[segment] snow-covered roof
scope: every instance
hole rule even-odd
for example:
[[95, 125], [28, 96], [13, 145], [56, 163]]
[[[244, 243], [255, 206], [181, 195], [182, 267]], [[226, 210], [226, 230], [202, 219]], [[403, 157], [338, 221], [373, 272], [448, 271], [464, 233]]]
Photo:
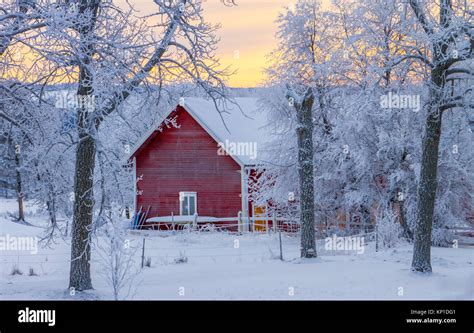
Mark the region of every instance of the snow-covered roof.
[[[265, 112], [258, 105], [258, 98], [250, 97], [240, 97], [233, 100], [238, 106], [228, 102], [219, 105], [219, 108], [225, 112], [219, 113], [216, 109], [213, 101], [202, 98], [186, 97], [180, 104], [218, 143], [222, 143], [224, 147], [230, 155], [242, 165], [254, 165], [259, 163], [258, 160], [259, 151], [263, 150], [270, 140], [271, 134], [267, 125], [267, 120]], [[146, 133], [131, 152], [130, 157], [134, 154], [157, 128], [162, 122], [174, 110], [170, 110], [160, 122]]]

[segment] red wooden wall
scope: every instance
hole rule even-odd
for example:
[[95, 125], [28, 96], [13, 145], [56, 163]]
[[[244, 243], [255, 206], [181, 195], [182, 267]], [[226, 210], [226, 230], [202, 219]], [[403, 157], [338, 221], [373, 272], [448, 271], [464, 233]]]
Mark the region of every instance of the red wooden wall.
[[[142, 206], [144, 211], [150, 206], [152, 206], [147, 218], [159, 216], [179, 215], [179, 191], [197, 192], [197, 211], [200, 216], [229, 217], [235, 217], [242, 208], [241, 193], [241, 177], [239, 164], [229, 156], [219, 156], [217, 143], [192, 117], [184, 108], [179, 107], [167, 118], [169, 119], [177, 115], [177, 123], [181, 128], [163, 126], [163, 133], [155, 132], [135, 154], [137, 179], [143, 174], [143, 179], [137, 182], [137, 192], [142, 191], [142, 195], [137, 195], [137, 211]], [[208, 112], [216, 112], [214, 109]]]

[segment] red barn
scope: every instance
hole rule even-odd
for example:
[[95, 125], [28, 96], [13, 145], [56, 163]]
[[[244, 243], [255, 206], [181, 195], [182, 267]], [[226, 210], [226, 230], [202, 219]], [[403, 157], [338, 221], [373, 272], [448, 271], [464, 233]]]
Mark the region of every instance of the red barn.
[[[177, 222], [188, 221], [197, 217], [197, 222], [232, 225], [234, 230], [248, 230], [247, 216], [265, 216], [266, 208], [254, 206], [249, 200], [249, 176], [253, 173], [258, 162], [258, 153], [262, 150], [269, 135], [265, 130], [266, 119], [264, 114], [258, 111], [256, 98], [236, 98], [239, 108], [229, 103], [221, 108], [225, 110], [223, 114], [217, 111], [213, 102], [199, 98], [185, 98], [146, 133], [131, 152], [130, 159], [133, 163], [136, 187], [135, 206], [135, 213], [140, 215], [140, 227], [148, 227], [159, 222]], [[262, 221], [257, 221], [255, 229], [262, 230], [269, 218], [262, 217]], [[236, 218], [242, 215], [242, 224], [238, 224]]]

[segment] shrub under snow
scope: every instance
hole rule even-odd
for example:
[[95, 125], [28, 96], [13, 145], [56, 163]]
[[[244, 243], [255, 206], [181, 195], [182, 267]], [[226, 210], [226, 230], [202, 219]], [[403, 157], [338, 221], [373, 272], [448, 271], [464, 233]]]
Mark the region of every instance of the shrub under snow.
[[399, 222], [396, 214], [390, 209], [384, 209], [377, 218], [377, 223], [378, 243], [381, 248], [391, 248], [397, 245], [400, 240], [400, 236], [402, 232], [402, 228]]

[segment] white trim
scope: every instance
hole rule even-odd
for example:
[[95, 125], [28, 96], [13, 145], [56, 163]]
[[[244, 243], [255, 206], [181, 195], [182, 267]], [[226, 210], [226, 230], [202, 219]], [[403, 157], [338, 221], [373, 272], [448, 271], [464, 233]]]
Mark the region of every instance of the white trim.
[[131, 156], [133, 156], [136, 152], [145, 142], [158, 128], [163, 122], [172, 112], [176, 110], [176, 108], [175, 108], [168, 113], [162, 117], [143, 134], [140, 138], [137, 144], [135, 144], [133, 148], [125, 160], [129, 160]]
[[[224, 142], [217, 134], [213, 132], [197, 114], [192, 108], [189, 104], [184, 103], [183, 105], [178, 105], [173, 109], [162, 117], [161, 117], [159, 121], [152, 126], [150, 128], [144, 135], [142, 135], [137, 144], [133, 148], [128, 156], [126, 160], [129, 160], [145, 142], [158, 128], [169, 115], [176, 110], [178, 106], [182, 106], [191, 116], [214, 140], [217, 144], [223, 142]], [[246, 164], [237, 156], [232, 155], [226, 150], [227, 155], [234, 159], [242, 168]], [[224, 149], [227, 147], [221, 147]]]
[[[204, 128], [207, 133], [214, 139], [216, 143], [221, 143], [225, 141], [221, 139], [221, 138], [208, 127], [202, 119], [200, 119], [196, 112], [195, 112], [189, 104], [184, 103], [183, 108], [197, 121], [199, 125]], [[226, 152], [228, 156], [232, 157], [242, 168], [245, 164], [239, 157], [229, 153], [225, 148], [226, 147], [222, 147]]]
[[133, 209], [134, 215], [137, 211], [137, 181], [136, 162], [136, 158], [134, 157], [132, 162], [133, 166], [133, 172], [134, 190], [134, 198]]
[[242, 220], [245, 221], [239, 228], [243, 229], [239, 231], [247, 231], [249, 230], [249, 226], [247, 224], [248, 219], [246, 218], [250, 216], [248, 204], [249, 204], [248, 195], [248, 180], [249, 176], [247, 172], [250, 169], [246, 167], [242, 167], [240, 173], [241, 171], [241, 190], [242, 208], [241, 213], [242, 211]]
[[[242, 221], [244, 221], [245, 216], [246, 218], [245, 207], [245, 175], [244, 177], [245, 172], [245, 168], [241, 168], [240, 172], [241, 176], [241, 213]], [[245, 231], [244, 229], [243, 222], [241, 226], [240, 222], [238, 226], [238, 231], [240, 232]]]
[[[198, 213], [197, 208], [197, 192], [180, 191], [179, 194], [179, 210], [180, 216], [192, 216]], [[186, 196], [190, 197], [193, 196], [194, 198], [194, 214], [188, 215], [183, 215], [182, 208], [183, 208], [182, 205], [183, 198]], [[189, 198], [188, 200], [188, 205], [189, 203]]]

